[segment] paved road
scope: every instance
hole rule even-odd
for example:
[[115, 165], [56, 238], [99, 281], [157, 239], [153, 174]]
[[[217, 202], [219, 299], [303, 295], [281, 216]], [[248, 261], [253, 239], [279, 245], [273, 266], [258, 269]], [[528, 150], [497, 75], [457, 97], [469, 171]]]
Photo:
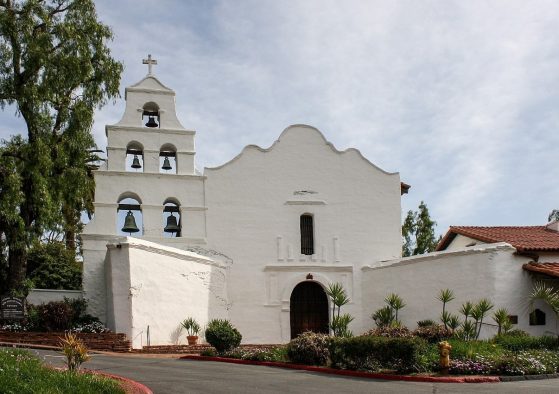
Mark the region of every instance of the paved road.
[[[489, 393], [559, 393], [559, 379], [554, 379], [514, 382], [471, 384], [398, 382], [335, 376], [310, 372], [268, 367], [164, 358], [148, 358], [135, 355], [120, 356], [101, 354], [93, 354], [92, 359], [85, 364], [87, 368], [100, 370], [128, 377], [144, 384], [152, 389], [157, 394], [194, 393], [317, 393], [427, 393], [431, 394], [448, 393], [474, 393], [478, 394]], [[59, 353], [51, 351], [32, 350], [47, 362], [54, 365], [63, 365], [63, 360]]]

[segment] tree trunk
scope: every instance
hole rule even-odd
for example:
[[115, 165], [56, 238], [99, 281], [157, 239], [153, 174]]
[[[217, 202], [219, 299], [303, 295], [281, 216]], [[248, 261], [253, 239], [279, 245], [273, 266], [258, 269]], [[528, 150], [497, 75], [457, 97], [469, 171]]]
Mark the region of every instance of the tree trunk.
[[9, 256], [8, 260], [9, 264], [8, 273], [8, 291], [13, 290], [22, 290], [22, 283], [26, 277], [27, 261], [27, 250], [23, 242], [11, 242], [11, 246], [9, 243]]

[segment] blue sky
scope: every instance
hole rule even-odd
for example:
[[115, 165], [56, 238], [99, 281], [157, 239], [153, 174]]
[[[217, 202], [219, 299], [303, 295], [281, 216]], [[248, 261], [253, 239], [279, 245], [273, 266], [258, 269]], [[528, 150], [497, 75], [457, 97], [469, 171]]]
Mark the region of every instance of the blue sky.
[[[197, 167], [216, 166], [233, 158], [247, 143], [268, 147], [289, 124], [303, 123], [317, 127], [339, 149], [354, 147], [375, 164], [388, 171], [399, 171], [403, 181], [412, 185], [409, 195], [402, 197], [403, 214], [424, 199], [438, 225], [437, 231], [442, 234], [449, 225], [521, 225], [544, 224], [551, 209], [559, 207], [558, 157], [559, 135], [559, 40], [557, 36], [559, 1], [336, 1], [322, 0], [148, 1], [141, 0], [96, 1], [100, 19], [112, 27], [116, 38], [110, 45], [114, 56], [125, 64], [121, 90], [143, 78], [147, 70], [140, 62], [150, 52], [159, 62], [154, 71], [161, 81], [176, 91], [178, 114], [184, 126], [197, 131]], [[105, 149], [104, 125], [118, 122], [123, 111], [123, 98], [97, 112], [94, 131], [99, 148]], [[22, 123], [14, 117], [14, 108], [0, 112], [0, 138], [23, 130]]]

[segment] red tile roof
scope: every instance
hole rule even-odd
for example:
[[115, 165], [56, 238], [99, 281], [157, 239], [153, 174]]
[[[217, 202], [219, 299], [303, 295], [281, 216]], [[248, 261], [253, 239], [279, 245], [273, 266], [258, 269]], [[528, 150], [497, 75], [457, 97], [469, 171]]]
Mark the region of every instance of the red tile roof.
[[559, 251], [559, 232], [548, 229], [546, 226], [507, 226], [489, 227], [467, 226], [451, 226], [451, 227], [437, 246], [436, 251], [443, 250], [450, 244], [457, 234], [463, 235], [487, 243], [506, 242], [510, 244], [520, 252], [528, 251]]
[[542, 263], [530, 262], [523, 265], [523, 269], [533, 272], [542, 273], [551, 276], [555, 277], [559, 277], [559, 263], [552, 262]]

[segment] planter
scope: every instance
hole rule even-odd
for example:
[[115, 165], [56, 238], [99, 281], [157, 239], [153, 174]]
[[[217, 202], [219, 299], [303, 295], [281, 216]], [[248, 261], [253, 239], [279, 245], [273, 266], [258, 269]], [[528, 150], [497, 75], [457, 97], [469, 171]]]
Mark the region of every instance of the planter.
[[187, 336], [188, 345], [193, 346], [191, 345], [196, 345], [198, 340], [198, 336]]

